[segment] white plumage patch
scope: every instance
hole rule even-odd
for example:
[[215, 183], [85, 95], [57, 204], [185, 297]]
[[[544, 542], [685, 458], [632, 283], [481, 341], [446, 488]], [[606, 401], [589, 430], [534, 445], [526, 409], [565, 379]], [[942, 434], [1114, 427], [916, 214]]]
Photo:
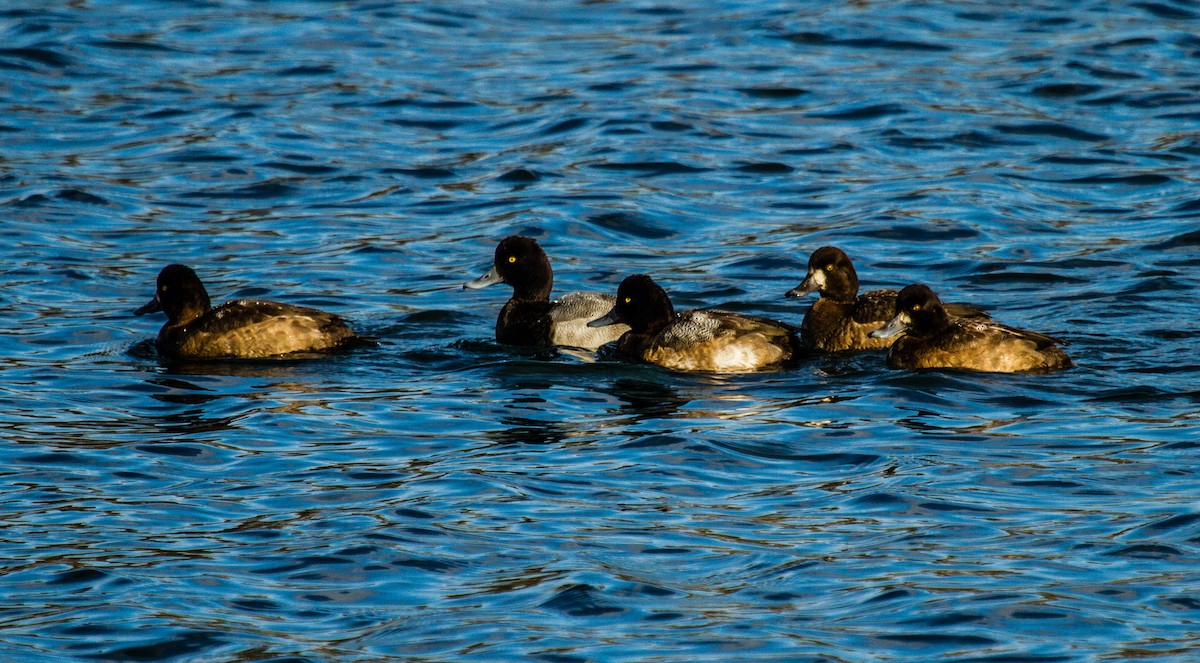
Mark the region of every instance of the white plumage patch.
[[550, 313], [552, 326], [551, 331], [551, 340], [554, 344], [594, 350], [607, 343], [618, 340], [624, 332], [629, 330], [628, 325], [618, 324], [592, 328], [587, 323], [603, 316], [611, 310], [615, 303], [614, 296], [591, 292], [580, 292], [566, 295], [553, 302]]
[[817, 290], [825, 287], [827, 283], [826, 275], [823, 270], [814, 270], [808, 278], [812, 287]]

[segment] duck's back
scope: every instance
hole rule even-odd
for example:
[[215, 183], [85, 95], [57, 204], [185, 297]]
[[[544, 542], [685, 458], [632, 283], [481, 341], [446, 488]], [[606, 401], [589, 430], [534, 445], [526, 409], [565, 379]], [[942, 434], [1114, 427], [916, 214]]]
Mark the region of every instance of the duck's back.
[[993, 372], [1041, 372], [1069, 368], [1073, 364], [1066, 352], [1057, 345], [1057, 339], [1040, 333], [1018, 329], [986, 320], [956, 318], [945, 331], [929, 338], [901, 337], [891, 348], [888, 355], [888, 367], [907, 369], [930, 368], [956, 368]]
[[579, 292], [567, 295], [555, 301], [510, 299], [502, 309], [497, 321], [496, 334], [498, 341], [505, 344], [535, 346], [552, 345], [567, 346], [593, 350], [609, 342], [617, 340], [629, 328], [625, 325], [614, 325], [592, 328], [586, 325], [590, 321], [603, 316], [611, 310], [615, 301], [614, 296], [591, 292]]
[[550, 312], [552, 340], [555, 345], [569, 346], [593, 350], [607, 343], [618, 340], [630, 327], [623, 324], [616, 324], [599, 327], [588, 327], [586, 323], [606, 315], [613, 307], [616, 299], [611, 295], [593, 292], [579, 292], [569, 294], [553, 302]]
[[794, 328], [768, 319], [717, 310], [689, 310], [681, 313], [648, 342], [640, 354], [645, 361], [676, 370], [730, 372], [750, 371], [788, 360], [795, 354], [797, 345]]
[[298, 352], [317, 352], [331, 349], [354, 338], [354, 333], [339, 317], [316, 309], [262, 300], [234, 300], [221, 305], [185, 324], [165, 326], [157, 338], [160, 351], [167, 355], [182, 358], [261, 358]]

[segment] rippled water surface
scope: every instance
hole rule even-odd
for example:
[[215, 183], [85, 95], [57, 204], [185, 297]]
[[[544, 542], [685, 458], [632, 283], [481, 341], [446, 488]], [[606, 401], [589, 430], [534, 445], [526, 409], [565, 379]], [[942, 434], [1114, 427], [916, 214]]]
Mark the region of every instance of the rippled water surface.
[[[1191, 2], [539, 2], [465, 3], [16, 0], [0, 6], [0, 309], [1, 658], [6, 660], [249, 661], [1194, 661], [1200, 654], [1200, 512], [1197, 508], [1200, 366], [1197, 356], [1200, 213], [1200, 7]], [[557, 291], [614, 289], [624, 274], [650, 272], [681, 306], [720, 306], [799, 323], [811, 300], [784, 300], [814, 248], [834, 243], [853, 255], [866, 289], [923, 281], [1006, 322], [1064, 337], [1078, 368], [1049, 376], [887, 371], [881, 353], [821, 357], [785, 370], [738, 376], [684, 375], [592, 354], [507, 348], [493, 342], [493, 321], [508, 289], [461, 290], [487, 267], [496, 241], [515, 232], [537, 237], [554, 261]], [[254, 295], [340, 312], [378, 345], [313, 361], [170, 363], [149, 344], [163, 318], [132, 316], [168, 261], [195, 266], [216, 301]]]

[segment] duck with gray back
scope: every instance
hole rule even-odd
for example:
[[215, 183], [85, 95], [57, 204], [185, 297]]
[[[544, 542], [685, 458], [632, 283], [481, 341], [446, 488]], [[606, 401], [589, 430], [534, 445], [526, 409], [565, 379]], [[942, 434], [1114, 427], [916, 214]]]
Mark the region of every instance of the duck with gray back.
[[626, 277], [618, 289], [615, 306], [606, 315], [591, 322], [588, 326], [602, 326], [624, 323], [631, 328], [618, 340], [617, 351], [626, 357], [680, 371], [747, 372], [781, 364], [800, 355], [801, 345], [794, 327], [765, 318], [712, 309], [676, 312], [666, 292], [645, 274]]
[[496, 321], [495, 336], [499, 343], [522, 346], [565, 346], [594, 350], [607, 343], [617, 340], [629, 327], [623, 325], [601, 329], [588, 327], [587, 323], [611, 309], [614, 301], [612, 296], [594, 292], [576, 292], [552, 301], [553, 272], [546, 254], [534, 239], [522, 236], [511, 236], [498, 243], [491, 269], [481, 277], [464, 284], [463, 288], [476, 289], [500, 283], [513, 287], [513, 295], [502, 308]]

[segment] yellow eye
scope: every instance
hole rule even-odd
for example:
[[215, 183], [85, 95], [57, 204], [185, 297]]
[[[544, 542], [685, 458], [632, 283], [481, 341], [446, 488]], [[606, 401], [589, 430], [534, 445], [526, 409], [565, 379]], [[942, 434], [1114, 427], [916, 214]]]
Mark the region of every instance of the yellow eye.
[[922, 309], [922, 305], [920, 304], [914, 304], [910, 307], [912, 311], [918, 311]]
[[508, 262], [511, 263], [515, 263], [517, 260], [516, 256], [509, 256], [508, 258]]
[[628, 304], [631, 303], [632, 299], [633, 298], [627, 297], [624, 298], [624, 303]]
[[834, 265], [833, 264], [829, 264], [825, 266], [825, 271], [833, 271], [834, 267]]

